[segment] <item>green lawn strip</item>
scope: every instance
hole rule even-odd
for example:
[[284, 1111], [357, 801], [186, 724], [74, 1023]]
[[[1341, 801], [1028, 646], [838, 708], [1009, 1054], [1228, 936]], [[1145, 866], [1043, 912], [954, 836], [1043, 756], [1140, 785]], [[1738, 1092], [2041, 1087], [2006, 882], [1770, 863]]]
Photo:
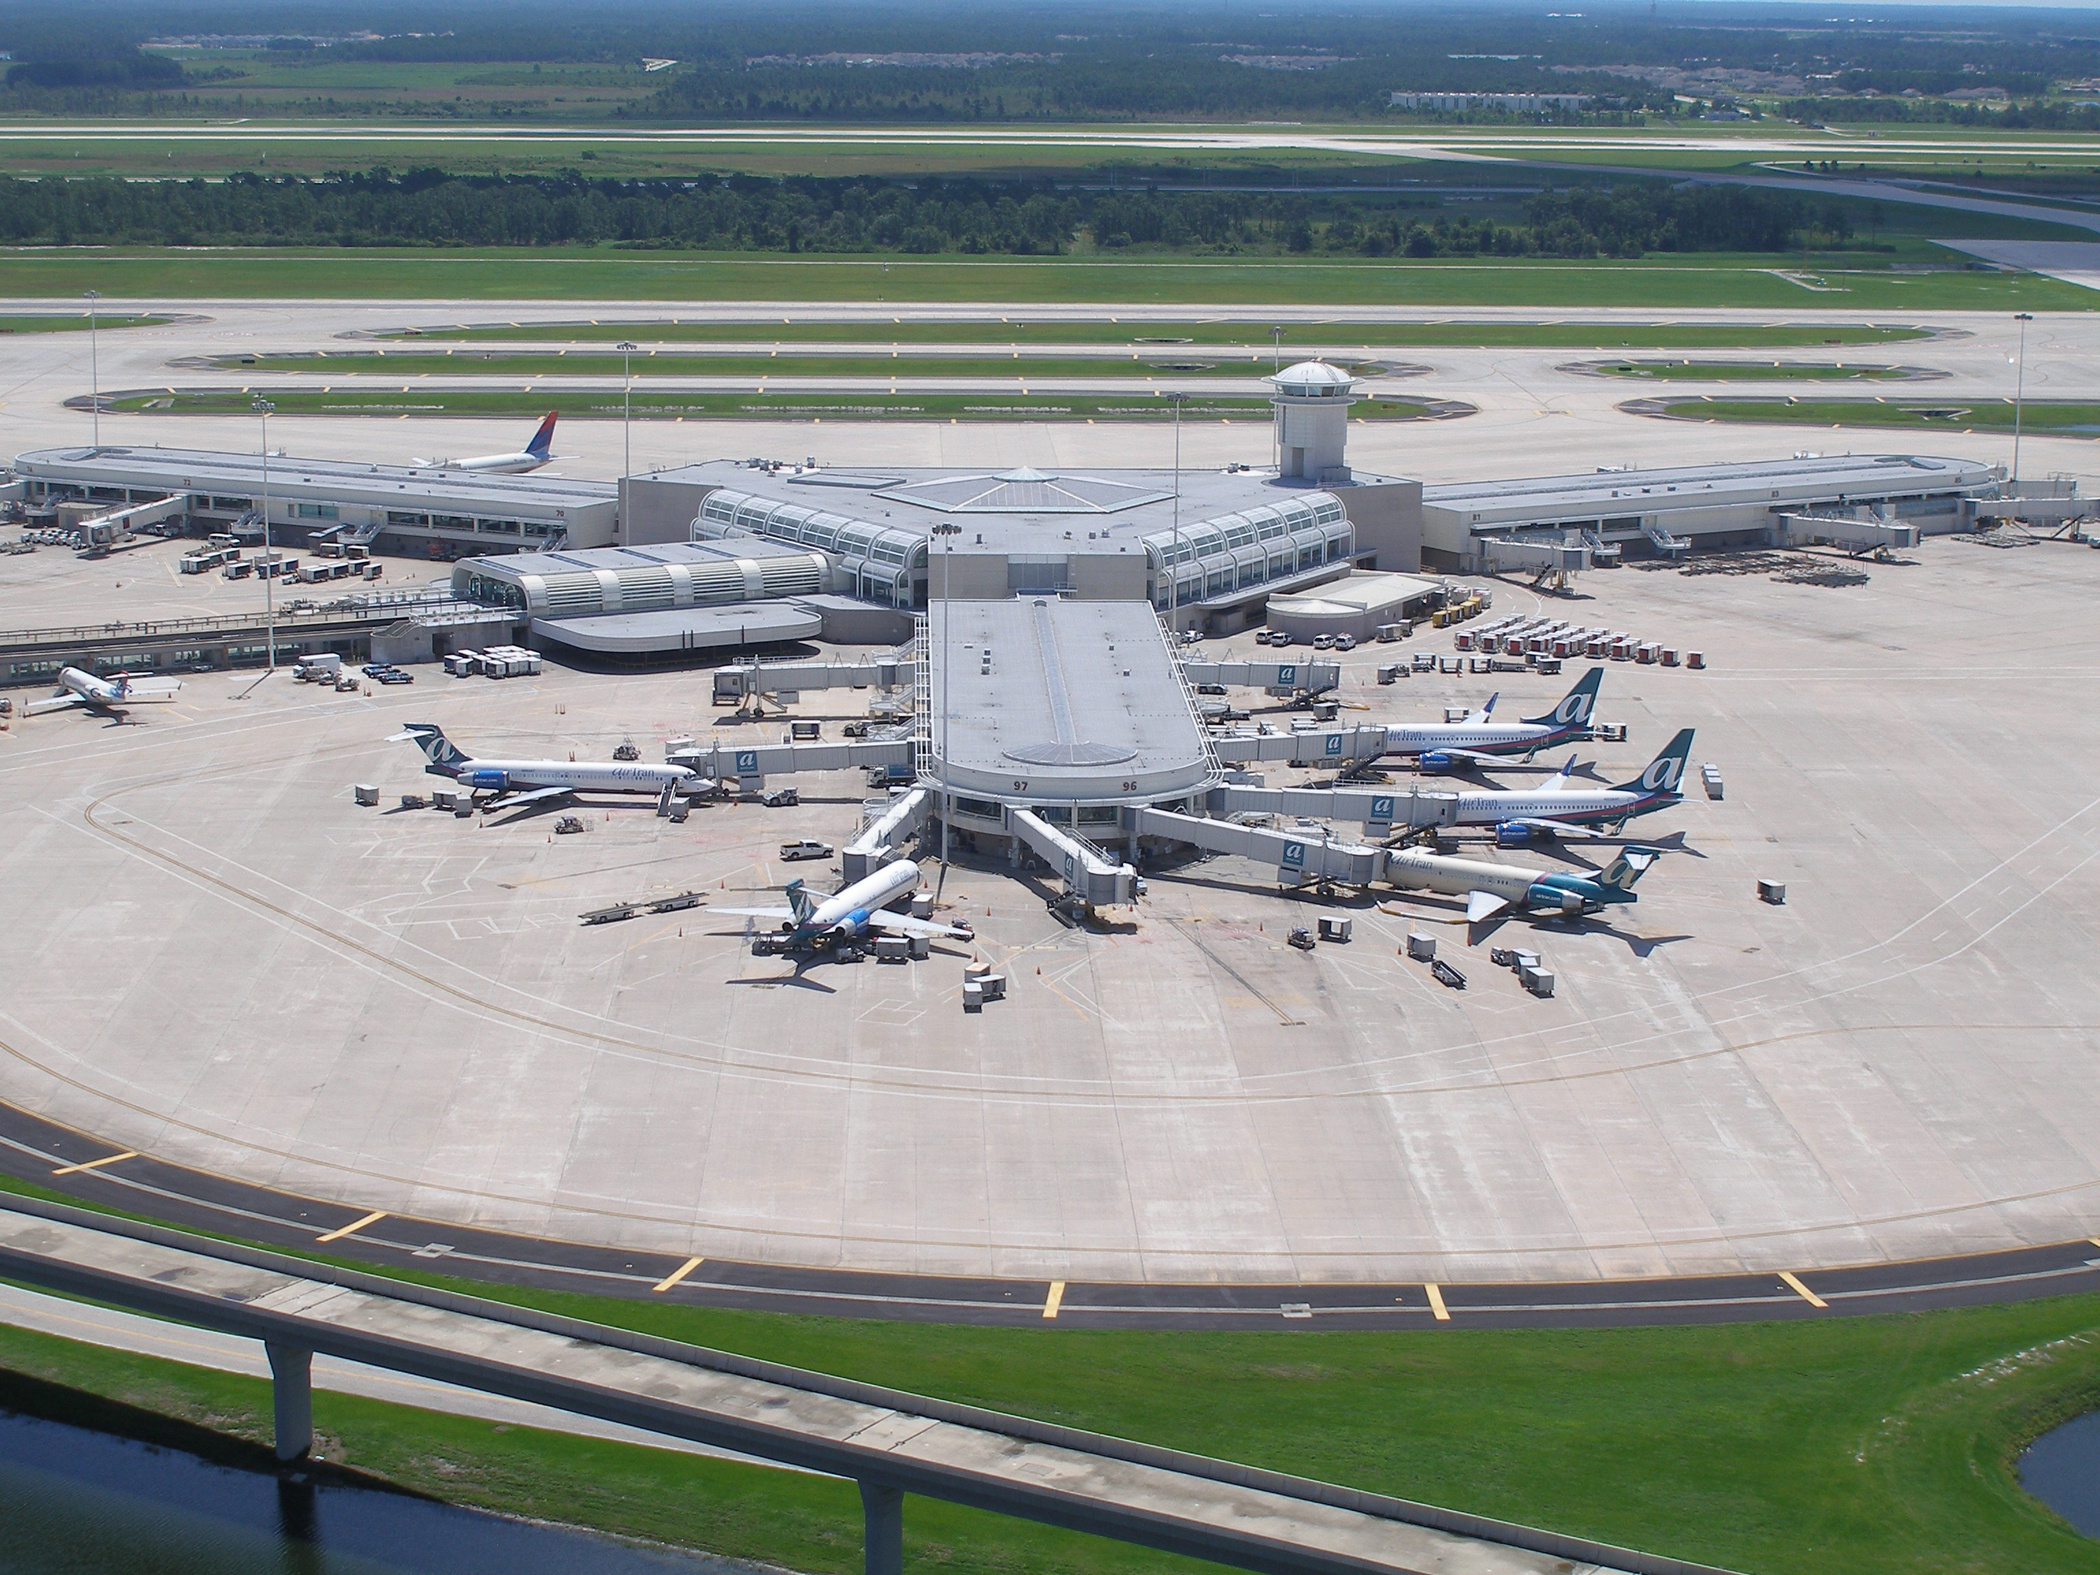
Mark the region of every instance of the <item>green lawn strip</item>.
[[[1253, 303], [1564, 307], [1730, 307], [1778, 312], [1955, 309], [2094, 310], [2095, 293], [2039, 275], [1966, 269], [1900, 274], [1859, 267], [1845, 258], [1709, 255], [1579, 262], [1532, 259], [1389, 260], [1147, 257], [972, 260], [715, 255], [591, 248], [490, 250], [287, 249], [44, 249], [0, 254], [0, 297], [71, 293], [89, 285], [110, 297], [728, 300], [1129, 302], [1135, 304]], [[1782, 275], [1804, 272], [1813, 288]]]
[[[1880, 427], [1926, 429], [1947, 432], [2011, 432], [2015, 425], [2015, 407], [2011, 400], [1979, 400], [1911, 401], [1735, 399], [1709, 400], [1675, 399], [1662, 402], [1668, 415], [1681, 419], [1776, 423], [1831, 427]], [[2027, 401], [2019, 423], [2029, 433], [2100, 438], [2100, 403]]]
[[[394, 1405], [315, 1389], [316, 1455], [364, 1478], [461, 1505], [775, 1564], [818, 1574], [858, 1572], [862, 1562], [859, 1497], [851, 1482]], [[272, 1428], [268, 1382], [0, 1326], [0, 1403], [200, 1451], [224, 1463], [266, 1469]], [[934, 1501], [913, 1499], [906, 1516], [906, 1556], [915, 1568], [957, 1568], [1027, 1575], [1057, 1572], [1194, 1572], [1206, 1565]], [[42, 1389], [48, 1384], [116, 1403], [102, 1407]], [[167, 1426], [166, 1418], [220, 1435], [218, 1441]]]
[[[89, 330], [91, 325], [88, 313], [52, 315], [10, 314], [0, 316], [0, 336], [15, 334], [38, 334]], [[97, 314], [92, 326], [100, 330], [107, 330], [159, 325], [170, 320], [166, 317], [143, 314]]]
[[[2100, 1575], [2100, 1543], [2079, 1537], [2017, 1488], [2016, 1452], [2040, 1432], [2100, 1403], [2100, 1297], [2072, 1297], [1908, 1316], [1629, 1330], [1222, 1333], [1001, 1329], [785, 1316], [496, 1285], [309, 1253], [313, 1260], [893, 1387], [1756, 1572], [1843, 1569], [1849, 1574]], [[404, 1480], [453, 1495], [451, 1475]], [[47, 1189], [1, 1177], [0, 1188], [52, 1198]], [[929, 1526], [916, 1500], [906, 1523]]]
[[[647, 342], [906, 343], [1115, 344], [1148, 351], [1176, 343], [1272, 350], [1269, 325], [1242, 322], [1078, 321], [1022, 322], [986, 318], [972, 321], [889, 323], [800, 319], [770, 323], [675, 320], [652, 322], [536, 322], [407, 328], [375, 337], [396, 340], [610, 343], [628, 339]], [[1387, 323], [1336, 321], [1290, 324], [1281, 345], [1284, 355], [1299, 356], [1327, 346], [1686, 348], [1875, 344], [1929, 339], [1933, 332], [1920, 327], [1859, 324], [1800, 324]]]
[[[869, 379], [907, 377], [1024, 378], [1260, 377], [1272, 371], [1270, 356], [1209, 354], [1207, 360], [1165, 356], [1020, 357], [923, 355], [901, 356], [794, 354], [780, 356], [672, 352], [632, 357], [635, 376], [827, 377]], [[623, 377], [623, 359], [619, 354], [477, 351], [452, 355], [414, 351], [233, 355], [213, 356], [214, 370], [303, 373], [318, 376], [574, 376]]]
[[1752, 381], [1909, 380], [1913, 374], [1905, 368], [1885, 365], [1864, 365], [1698, 361], [1645, 361], [1598, 364], [1594, 369], [1599, 375], [1647, 380], [1728, 381]]
[[[994, 421], [999, 420], [1172, 420], [1174, 407], [1166, 397], [1137, 388], [1126, 394], [1021, 395], [1017, 394], [890, 394], [882, 392], [667, 392], [653, 389], [636, 393], [630, 410], [636, 420], [789, 419]], [[554, 410], [570, 420], [622, 419], [622, 390], [358, 388], [267, 390], [278, 413], [410, 418], [450, 416], [531, 416]], [[252, 409], [253, 390], [231, 389], [131, 393], [106, 400], [106, 409], [136, 414], [239, 415]], [[1267, 421], [1273, 413], [1265, 396], [1196, 396], [1183, 405], [1184, 420]], [[1430, 413], [1425, 403], [1379, 398], [1359, 401], [1350, 412], [1358, 420], [1414, 420]]]

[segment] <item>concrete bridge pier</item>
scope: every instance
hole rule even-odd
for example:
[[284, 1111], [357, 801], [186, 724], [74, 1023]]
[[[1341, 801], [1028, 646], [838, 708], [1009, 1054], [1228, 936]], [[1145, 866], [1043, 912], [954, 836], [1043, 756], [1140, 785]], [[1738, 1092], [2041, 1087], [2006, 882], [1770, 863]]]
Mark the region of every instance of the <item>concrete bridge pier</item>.
[[265, 1342], [273, 1383], [275, 1454], [280, 1461], [289, 1462], [305, 1458], [312, 1448], [311, 1350], [275, 1342]]
[[865, 1575], [903, 1575], [902, 1521], [903, 1493], [900, 1489], [862, 1478], [859, 1483], [864, 1510]]

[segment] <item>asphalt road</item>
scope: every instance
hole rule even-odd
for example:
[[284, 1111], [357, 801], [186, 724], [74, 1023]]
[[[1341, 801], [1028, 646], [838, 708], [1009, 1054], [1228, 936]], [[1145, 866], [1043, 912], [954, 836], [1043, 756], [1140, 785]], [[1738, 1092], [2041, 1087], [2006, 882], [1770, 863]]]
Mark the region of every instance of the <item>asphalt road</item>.
[[345, 1207], [124, 1151], [9, 1105], [0, 1104], [0, 1171], [83, 1202], [222, 1236], [389, 1268], [417, 1268], [469, 1280], [721, 1308], [959, 1325], [1187, 1330], [1303, 1329], [1588, 1328], [1705, 1324], [1912, 1312], [2100, 1290], [2100, 1241], [2078, 1240], [1989, 1253], [1789, 1273], [1534, 1283], [1091, 1283], [853, 1272], [667, 1256], [528, 1237]]

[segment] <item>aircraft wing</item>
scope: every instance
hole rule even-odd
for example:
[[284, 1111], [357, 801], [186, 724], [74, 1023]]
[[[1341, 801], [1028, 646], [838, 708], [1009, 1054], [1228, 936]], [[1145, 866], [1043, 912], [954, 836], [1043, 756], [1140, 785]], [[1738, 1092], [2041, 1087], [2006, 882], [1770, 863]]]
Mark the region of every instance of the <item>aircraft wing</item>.
[[1469, 924], [1476, 924], [1499, 914], [1511, 906], [1511, 900], [1487, 890], [1473, 890], [1467, 896], [1467, 919]]
[[1547, 818], [1535, 817], [1521, 817], [1504, 823], [1521, 826], [1567, 840], [1594, 840], [1605, 834], [1584, 825]]
[[708, 912], [713, 915], [723, 915], [766, 919], [776, 921], [794, 921], [796, 917], [792, 910], [785, 908], [727, 908], [710, 906]]
[[130, 680], [122, 697], [113, 704], [122, 705], [134, 703], [156, 703], [173, 701], [182, 687], [180, 680], [162, 679]]
[[69, 692], [62, 695], [27, 701], [24, 707], [24, 714], [31, 716], [45, 714], [59, 710], [80, 706], [86, 703], [84, 697], [74, 693]]
[[490, 801], [490, 808], [510, 809], [538, 802], [543, 802], [572, 795], [576, 790], [566, 786], [556, 786], [533, 790], [525, 793], [507, 796], [499, 796]]
[[870, 927], [900, 934], [956, 939], [970, 939], [967, 933], [951, 925], [883, 911], [869, 916], [867, 922]]

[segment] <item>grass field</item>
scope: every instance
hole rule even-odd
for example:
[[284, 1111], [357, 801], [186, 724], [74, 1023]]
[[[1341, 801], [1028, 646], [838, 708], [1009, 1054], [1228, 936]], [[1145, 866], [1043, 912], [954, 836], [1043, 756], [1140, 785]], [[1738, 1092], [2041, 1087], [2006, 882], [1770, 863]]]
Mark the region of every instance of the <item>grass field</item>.
[[[1588, 1333], [1176, 1334], [1000, 1331], [778, 1317], [518, 1291], [506, 1299], [798, 1365], [1765, 1574], [1822, 1568], [1858, 1575], [2063, 1575], [2100, 1570], [2100, 1545], [2075, 1535], [2019, 1490], [2011, 1465], [2025, 1440], [2100, 1401], [2100, 1299], [2077, 1298], [1899, 1318]], [[858, 1568], [858, 1507], [849, 1484], [434, 1415], [316, 1392], [314, 1417], [329, 1459], [458, 1502], [829, 1572]], [[0, 1328], [0, 1367], [261, 1442], [269, 1438], [267, 1385]], [[915, 1499], [907, 1507], [908, 1556], [915, 1565], [1020, 1572], [1194, 1569], [1186, 1562]], [[20, 1385], [0, 1378], [0, 1404], [19, 1402]]]
[[1714, 381], [1825, 381], [1840, 380], [1905, 381], [1921, 375], [1920, 369], [1897, 366], [1762, 362], [1685, 360], [1599, 363], [1593, 369], [1598, 375], [1645, 380]]
[[[609, 343], [625, 340], [654, 343], [1113, 344], [1135, 349], [1180, 344], [1272, 350], [1277, 345], [1266, 322], [1022, 321], [1004, 317], [952, 322], [825, 320], [804, 317], [770, 322], [727, 322], [707, 320], [531, 322], [407, 328], [378, 337], [394, 340]], [[1281, 343], [1283, 353], [1299, 354], [1329, 346], [1461, 347], [1686, 348], [1879, 344], [1930, 339], [1932, 330], [1907, 325], [1780, 323], [1753, 325], [1732, 324], [1444, 322], [1390, 323], [1339, 321], [1287, 324]]]
[[1724, 307], [1762, 311], [2094, 310], [2096, 293], [2038, 275], [1965, 269], [1923, 274], [1829, 268], [1805, 275], [1806, 258], [1721, 256], [1601, 262], [1528, 260], [1304, 261], [1270, 258], [1194, 261], [1136, 257], [983, 260], [779, 257], [556, 248], [525, 250], [101, 249], [0, 251], [0, 298], [72, 295], [91, 287], [115, 299], [312, 298], [459, 300], [990, 302], [1364, 305], [1677, 308]]
[[[676, 351], [636, 353], [631, 362], [635, 376], [831, 377], [836, 378], [1151, 378], [1260, 377], [1272, 371], [1269, 354], [1208, 352], [1200, 359], [1157, 353], [1148, 356], [958, 355], [915, 354], [911, 357], [813, 353], [778, 355]], [[323, 377], [368, 376], [595, 376], [621, 378], [624, 358], [618, 353], [474, 350], [460, 352], [376, 351], [218, 356], [212, 359], [212, 370], [306, 373]]]
[[[88, 313], [30, 315], [26, 314], [0, 315], [0, 335], [28, 335], [89, 330], [91, 326]], [[98, 331], [157, 325], [169, 321], [166, 317], [143, 314], [98, 314], [93, 325]]]
[[[1173, 407], [1163, 391], [1092, 395], [953, 394], [686, 392], [649, 389], [635, 395], [631, 417], [641, 421], [885, 419], [956, 422], [989, 420], [1068, 421], [1172, 420]], [[389, 389], [265, 390], [280, 414], [413, 418], [502, 416], [535, 417], [553, 409], [569, 420], [622, 419], [622, 389], [453, 389], [414, 387]], [[244, 415], [251, 410], [256, 391], [229, 388], [139, 392], [105, 397], [105, 408], [133, 414]], [[1386, 421], [1444, 418], [1473, 413], [1465, 404], [1374, 398], [1361, 400], [1351, 408], [1352, 419]], [[1183, 419], [1266, 422], [1273, 416], [1265, 396], [1192, 396], [1183, 407]]]
[[[1688, 420], [1758, 422], [1827, 427], [1909, 428], [1957, 432], [2012, 432], [2015, 425], [2015, 407], [2011, 400], [1959, 401], [1712, 399], [1688, 397], [1656, 401], [1666, 416]], [[2019, 424], [2025, 432], [2055, 436], [2100, 437], [2100, 403], [2026, 400]]]

